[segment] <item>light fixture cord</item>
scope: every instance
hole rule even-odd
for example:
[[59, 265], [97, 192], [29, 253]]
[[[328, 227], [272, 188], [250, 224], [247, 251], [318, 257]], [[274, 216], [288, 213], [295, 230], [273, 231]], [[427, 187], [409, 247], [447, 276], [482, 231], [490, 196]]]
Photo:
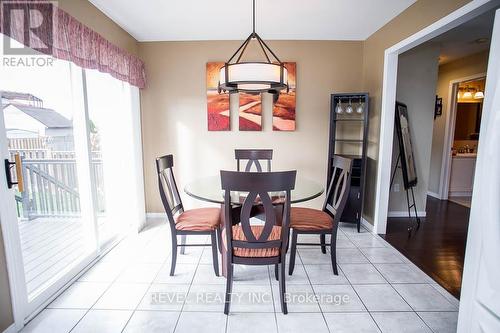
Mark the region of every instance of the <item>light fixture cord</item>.
[[255, 33], [255, 0], [253, 0], [253, 33]]

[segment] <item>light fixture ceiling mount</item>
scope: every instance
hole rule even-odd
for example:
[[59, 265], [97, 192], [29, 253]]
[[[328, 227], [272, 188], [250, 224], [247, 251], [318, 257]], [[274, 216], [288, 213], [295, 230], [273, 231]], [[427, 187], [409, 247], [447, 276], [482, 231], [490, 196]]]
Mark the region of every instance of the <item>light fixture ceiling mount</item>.
[[[288, 73], [286, 68], [283, 63], [255, 31], [255, 0], [253, 0], [253, 31], [220, 70], [219, 77], [218, 91], [231, 93], [238, 92], [243, 92], [256, 93], [263, 92], [276, 93], [282, 90], [288, 90]], [[243, 55], [249, 43], [253, 40], [257, 41], [265, 57], [265, 61], [250, 61], [252, 62], [241, 61]]]

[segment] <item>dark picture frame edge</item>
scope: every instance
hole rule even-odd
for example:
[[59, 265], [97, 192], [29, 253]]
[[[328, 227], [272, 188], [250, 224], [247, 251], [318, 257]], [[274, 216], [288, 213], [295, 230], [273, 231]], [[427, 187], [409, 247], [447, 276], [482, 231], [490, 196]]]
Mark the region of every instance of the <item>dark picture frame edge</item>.
[[[418, 181], [411, 139], [411, 135], [409, 125], [408, 109], [406, 104], [396, 101], [395, 108], [395, 124], [399, 147], [400, 160], [401, 164], [404, 184], [405, 190], [416, 186]], [[407, 130], [404, 130], [403, 125], [401, 122], [401, 115], [407, 120]]]

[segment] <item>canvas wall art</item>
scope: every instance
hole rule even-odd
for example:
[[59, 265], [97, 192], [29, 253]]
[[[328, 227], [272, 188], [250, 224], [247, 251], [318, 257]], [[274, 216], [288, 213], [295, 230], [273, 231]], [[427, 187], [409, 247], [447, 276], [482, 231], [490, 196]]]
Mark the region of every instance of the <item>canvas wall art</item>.
[[247, 93], [239, 93], [239, 109], [238, 113], [239, 117], [239, 131], [262, 131], [262, 97], [260, 93], [253, 94]]
[[296, 127], [296, 118], [295, 120], [296, 112], [296, 62], [285, 62], [284, 64], [288, 72], [288, 80], [289, 88], [288, 92], [285, 90], [273, 96], [273, 130], [278, 131], [294, 131]]
[[[235, 98], [239, 98], [238, 118], [240, 131], [262, 131], [262, 114], [263, 110], [262, 101], [262, 94], [258, 93], [240, 93], [236, 94], [222, 93], [218, 93], [219, 72], [220, 68], [224, 66], [224, 62], [208, 62], [206, 65], [207, 118], [209, 131], [230, 131], [230, 99]], [[284, 64], [288, 72], [288, 78], [289, 90], [281, 92], [273, 96], [272, 115], [273, 131], [294, 131], [296, 128], [296, 62], [285, 62]]]
[[230, 97], [228, 93], [218, 93], [219, 70], [224, 64], [224, 62], [207, 62], [206, 67], [207, 105], [208, 129], [210, 131], [230, 131]]

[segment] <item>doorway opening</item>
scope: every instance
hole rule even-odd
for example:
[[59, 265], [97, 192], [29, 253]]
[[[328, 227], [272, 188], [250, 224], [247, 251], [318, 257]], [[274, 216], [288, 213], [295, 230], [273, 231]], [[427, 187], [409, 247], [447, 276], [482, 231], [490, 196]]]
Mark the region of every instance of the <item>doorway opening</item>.
[[[488, 59], [495, 12], [490, 10], [398, 55], [396, 100], [408, 106], [409, 125], [418, 182], [414, 188], [417, 214], [422, 219], [421, 227], [408, 236], [408, 226], [414, 224], [415, 212], [411, 211], [409, 216], [401, 170], [397, 170], [394, 184], [390, 187], [387, 226], [384, 231], [386, 240], [438, 283], [456, 297], [460, 297], [472, 192], [481, 120]], [[399, 152], [398, 142], [394, 140], [392, 152], [392, 172]]]
[[446, 186], [443, 190], [447, 196], [448, 200], [466, 207], [470, 209], [473, 189], [475, 167], [479, 142], [479, 136], [484, 96], [484, 92], [486, 77], [480, 77], [476, 79], [468, 80], [453, 84], [453, 91], [457, 91], [457, 95], [453, 95], [454, 102], [452, 108], [450, 137], [447, 141], [451, 141], [451, 157], [447, 155], [449, 167], [445, 176], [447, 179]]

